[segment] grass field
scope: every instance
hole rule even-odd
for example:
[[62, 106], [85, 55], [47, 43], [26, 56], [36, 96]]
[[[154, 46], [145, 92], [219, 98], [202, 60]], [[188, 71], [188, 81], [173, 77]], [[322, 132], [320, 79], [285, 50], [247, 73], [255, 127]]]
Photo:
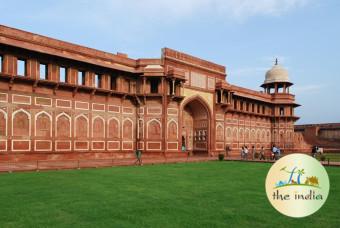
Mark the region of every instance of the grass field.
[[285, 217], [272, 208], [265, 195], [264, 184], [265, 178], [271, 164], [238, 162], [216, 162], [176, 164], [135, 167], [120, 167], [97, 169], [0, 174], [0, 227], [149, 227], [324, 227], [339, 227], [340, 221], [340, 168], [332, 167], [327, 168], [331, 184], [330, 193], [326, 203], [318, 212], [308, 218], [296, 219]]
[[[325, 158], [326, 162], [328, 159], [332, 162], [340, 162], [340, 153], [324, 153]], [[321, 159], [319, 154], [317, 157], [318, 161], [319, 160]]]

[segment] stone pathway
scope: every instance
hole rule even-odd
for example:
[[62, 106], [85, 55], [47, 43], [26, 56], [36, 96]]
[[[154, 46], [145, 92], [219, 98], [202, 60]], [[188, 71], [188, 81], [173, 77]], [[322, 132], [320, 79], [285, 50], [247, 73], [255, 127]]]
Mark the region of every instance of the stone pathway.
[[[106, 159], [84, 160], [75, 160], [53, 161], [38, 161], [16, 162], [0, 162], [0, 172], [8, 172], [29, 171], [52, 170], [76, 169], [91, 168], [107, 167], [122, 166], [134, 166], [136, 160], [131, 158], [132, 159]], [[217, 161], [217, 157], [174, 157], [170, 158], [159, 157], [155, 158], [143, 158], [143, 165], [163, 164], [178, 163], [191, 163], [196, 162]], [[238, 158], [231, 158], [229, 157], [224, 160], [227, 161], [255, 162], [273, 163], [273, 160], [242, 160]], [[340, 166], [340, 162], [331, 162], [325, 161], [321, 163], [325, 166]]]

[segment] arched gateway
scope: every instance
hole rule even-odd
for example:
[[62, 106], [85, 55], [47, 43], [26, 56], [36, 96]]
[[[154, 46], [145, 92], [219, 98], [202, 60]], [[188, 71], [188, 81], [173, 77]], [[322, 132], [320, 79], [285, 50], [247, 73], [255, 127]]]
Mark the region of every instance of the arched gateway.
[[191, 154], [196, 155], [208, 155], [210, 142], [210, 121], [211, 117], [208, 105], [206, 103], [201, 97], [197, 96], [187, 100], [183, 103], [182, 108], [182, 118], [181, 141], [181, 149], [187, 151]]

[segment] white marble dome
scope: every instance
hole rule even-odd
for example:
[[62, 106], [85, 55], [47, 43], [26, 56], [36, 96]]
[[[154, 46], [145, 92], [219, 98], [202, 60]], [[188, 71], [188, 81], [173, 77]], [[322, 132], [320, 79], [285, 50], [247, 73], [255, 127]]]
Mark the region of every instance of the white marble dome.
[[289, 78], [288, 71], [280, 65], [276, 63], [271, 69], [266, 72], [264, 84], [267, 84], [279, 82], [289, 82]]

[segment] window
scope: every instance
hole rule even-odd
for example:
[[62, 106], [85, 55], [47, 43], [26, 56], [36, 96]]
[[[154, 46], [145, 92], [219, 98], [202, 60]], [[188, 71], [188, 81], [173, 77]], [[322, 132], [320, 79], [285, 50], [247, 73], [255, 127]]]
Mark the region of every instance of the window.
[[85, 85], [85, 72], [83, 71], [78, 71], [78, 85]]
[[237, 100], [234, 100], [234, 108], [236, 111], [237, 107]]
[[265, 114], [265, 106], [262, 106], [262, 114]]
[[39, 68], [39, 73], [40, 79], [45, 80], [47, 79], [48, 68], [47, 64], [44, 64], [40, 63]]
[[151, 91], [149, 92], [154, 93], [158, 93], [158, 80], [153, 79], [153, 80], [150, 81]]
[[116, 84], [116, 80], [117, 80], [115, 76], [111, 76], [111, 82], [110, 89], [112, 90], [116, 90], [117, 88]]
[[101, 77], [102, 79], [101, 75], [97, 74], [95, 74], [95, 87], [97, 88], [101, 88]]
[[[169, 93], [167, 94], [172, 95], [173, 95], [173, 91], [174, 87], [173, 89], [174, 84], [173, 86], [173, 80], [169, 81]], [[217, 95], [217, 103], [218, 101], [218, 93]]]
[[60, 67], [59, 72], [59, 81], [65, 83], [68, 81], [67, 78], [67, 68], [65, 67]]
[[255, 105], [253, 103], [251, 104], [252, 110], [253, 114], [255, 110], [254, 109]]
[[284, 107], [280, 107], [280, 116], [284, 116]]
[[0, 56], [0, 72], [2, 72], [3, 61], [3, 57], [1, 54]]
[[22, 76], [26, 76], [26, 60], [22, 59], [18, 59], [17, 62], [17, 75]]
[[[220, 91], [217, 91], [216, 94], [216, 101], [217, 103], [221, 103], [221, 100]], [[170, 88], [172, 89], [172, 85]]]
[[260, 105], [257, 105], [257, 113], [260, 113]]
[[240, 104], [240, 110], [243, 111], [243, 101], [241, 101]]
[[249, 109], [249, 103], [246, 103], [246, 110], [248, 113]]

